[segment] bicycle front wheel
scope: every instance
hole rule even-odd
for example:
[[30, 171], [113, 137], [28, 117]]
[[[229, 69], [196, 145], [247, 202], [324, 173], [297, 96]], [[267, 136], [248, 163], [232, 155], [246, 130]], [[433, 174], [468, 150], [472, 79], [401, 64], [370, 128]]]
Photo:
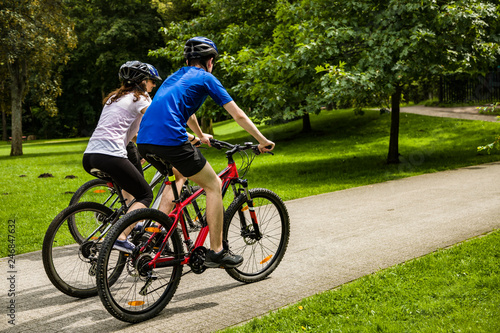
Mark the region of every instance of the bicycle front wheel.
[[[98, 252], [100, 248], [101, 234], [109, 222], [108, 217], [112, 214], [112, 210], [100, 204], [91, 202], [83, 202], [66, 208], [56, 216], [49, 226], [44, 238], [42, 252], [42, 257], [44, 268], [49, 279], [57, 289], [70, 296], [82, 298], [98, 295], [95, 279]], [[123, 255], [116, 251], [111, 259], [117, 263], [124, 260]], [[114, 280], [119, 275], [120, 271], [113, 271]], [[76, 225], [78, 229], [78, 236], [74, 236]]]
[[[173, 296], [179, 283], [183, 268], [180, 263], [184, 257], [181, 239], [176, 228], [171, 236], [165, 241], [165, 233], [160, 231], [170, 230], [172, 223], [170, 218], [159, 210], [146, 208], [136, 210], [126, 215], [111, 228], [104, 242], [98, 259], [97, 272], [97, 280], [98, 292], [102, 302], [109, 313], [119, 320], [134, 323], [146, 320], [155, 316], [164, 309]], [[110, 272], [115, 270], [115, 263], [111, 258], [114, 244], [120, 234], [128, 227], [141, 221], [151, 226], [132, 232], [130, 239], [137, 247], [133, 254], [127, 255], [122, 274], [114, 284], [110, 282]], [[160, 259], [170, 260], [171, 265], [150, 265], [148, 264], [161, 251]]]
[[259, 281], [265, 278], [275, 270], [284, 256], [288, 244], [290, 229], [290, 224], [287, 209], [280, 197], [272, 191], [261, 188], [249, 189], [260, 232], [260, 236], [255, 232], [245, 194], [242, 194], [236, 198], [226, 211], [224, 221], [224, 238], [228, 243], [233, 253], [243, 256], [244, 260], [242, 265], [236, 268], [226, 269], [227, 273], [236, 280], [247, 283]]

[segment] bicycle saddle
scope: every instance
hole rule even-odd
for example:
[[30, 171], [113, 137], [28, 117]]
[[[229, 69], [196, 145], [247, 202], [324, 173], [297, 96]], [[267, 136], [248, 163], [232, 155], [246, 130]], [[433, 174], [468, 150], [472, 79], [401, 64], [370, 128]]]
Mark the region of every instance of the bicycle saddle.
[[110, 175], [105, 172], [104, 172], [101, 170], [96, 168], [92, 168], [90, 171], [90, 174], [98, 178], [102, 179], [106, 181], [112, 181], [112, 179]]
[[146, 155], [145, 159], [150, 163], [159, 171], [164, 175], [168, 175], [170, 170], [171, 173], [172, 166], [171, 164], [161, 157], [155, 154], [146, 154]]

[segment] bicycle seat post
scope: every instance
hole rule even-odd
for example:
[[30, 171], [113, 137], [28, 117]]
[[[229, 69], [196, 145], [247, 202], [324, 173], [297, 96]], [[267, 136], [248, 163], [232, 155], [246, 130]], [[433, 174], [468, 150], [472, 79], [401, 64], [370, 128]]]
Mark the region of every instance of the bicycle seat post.
[[168, 181], [167, 185], [169, 182], [171, 186], [173, 191], [174, 199], [174, 203], [176, 203], [180, 202], [180, 198], [178, 192], [177, 187], [175, 173], [174, 175], [172, 167], [170, 164], [166, 164], [167, 172], [167, 177]]
[[[158, 171], [165, 175], [167, 180], [165, 182], [166, 185], [171, 185], [173, 192], [174, 198], [174, 202], [176, 203], [180, 202], [179, 193], [178, 195], [175, 175], [173, 172], [173, 166], [165, 160], [158, 156], [154, 154], [147, 154], [146, 159], [156, 167]], [[160, 162], [158, 163], [155, 166], [155, 162]]]

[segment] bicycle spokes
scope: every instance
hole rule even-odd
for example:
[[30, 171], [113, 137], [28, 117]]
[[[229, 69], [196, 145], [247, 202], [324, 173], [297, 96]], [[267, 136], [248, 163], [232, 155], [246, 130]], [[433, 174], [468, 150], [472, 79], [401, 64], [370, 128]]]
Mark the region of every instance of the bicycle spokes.
[[233, 253], [243, 256], [244, 260], [242, 265], [227, 272], [234, 278], [243, 282], [254, 282], [265, 278], [276, 268], [284, 254], [288, 242], [289, 230], [289, 221], [288, 214], [284, 205], [279, 197], [271, 191], [263, 189], [249, 189], [253, 204], [249, 204], [246, 196], [242, 195], [230, 206], [226, 212], [224, 228], [224, 236], [227, 240]]

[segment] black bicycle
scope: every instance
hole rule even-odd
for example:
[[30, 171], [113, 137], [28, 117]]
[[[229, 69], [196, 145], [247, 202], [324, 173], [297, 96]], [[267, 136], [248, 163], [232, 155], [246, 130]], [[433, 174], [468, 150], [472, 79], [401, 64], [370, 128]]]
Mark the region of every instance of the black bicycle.
[[[53, 220], [48, 228], [43, 241], [42, 256], [45, 271], [52, 284], [62, 292], [70, 296], [81, 298], [96, 296], [97, 292], [95, 277], [98, 254], [106, 234], [114, 223], [124, 215], [133, 202], [126, 203], [119, 186], [107, 175], [95, 170], [93, 175], [97, 177], [96, 181], [87, 182], [86, 190], [88, 194], [98, 184], [106, 183], [105, 188], [96, 188], [106, 191], [105, 201], [96, 202], [79, 202], [68, 207], [59, 213]], [[201, 224], [204, 217], [204, 200], [199, 200], [185, 209], [189, 227], [194, 231], [201, 229]], [[153, 207], [158, 207], [165, 185], [163, 175], [157, 173], [150, 185], [153, 189], [160, 184], [158, 192], [153, 203]], [[117, 263], [116, 268], [111, 275], [111, 282], [120, 275], [123, 265], [118, 264], [125, 261], [123, 253], [113, 250], [110, 257], [113, 262]], [[181, 196], [188, 196], [198, 189], [187, 182], [183, 186]]]

